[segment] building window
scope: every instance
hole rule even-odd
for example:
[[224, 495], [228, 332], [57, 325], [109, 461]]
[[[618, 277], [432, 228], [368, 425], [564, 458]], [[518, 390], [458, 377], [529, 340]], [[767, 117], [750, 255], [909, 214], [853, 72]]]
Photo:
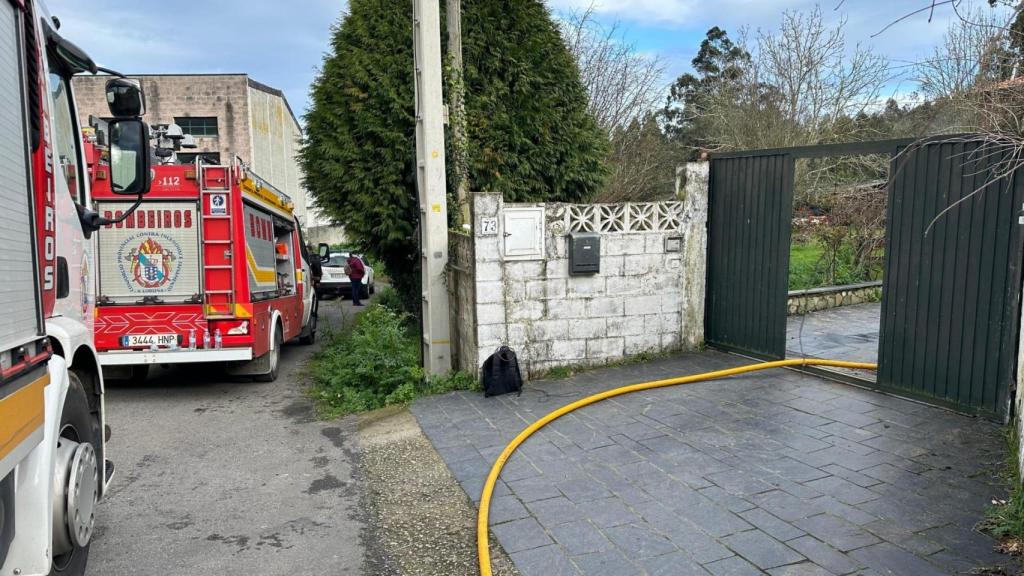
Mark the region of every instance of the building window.
[[176, 117], [173, 121], [181, 128], [184, 133], [197, 137], [218, 137], [217, 117]]

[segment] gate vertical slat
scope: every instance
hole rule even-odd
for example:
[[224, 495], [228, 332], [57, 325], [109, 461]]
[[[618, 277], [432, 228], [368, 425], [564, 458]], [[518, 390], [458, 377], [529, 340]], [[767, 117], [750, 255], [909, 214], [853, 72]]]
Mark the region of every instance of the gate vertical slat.
[[[908, 290], [904, 303], [906, 316], [903, 330], [911, 337], [904, 341], [904, 355], [900, 373], [901, 381], [913, 389], [917, 389], [914, 379], [914, 368], [916, 357], [912, 350], [905, 349], [914, 346], [917, 335], [921, 334], [918, 313], [922, 291], [927, 285], [921, 275], [926, 272], [922, 268], [925, 239], [923, 232], [926, 226], [925, 215], [928, 194], [917, 194], [913, 203], [910, 219], [909, 265], [907, 269]], [[915, 191], [929, 190], [933, 181], [928, 170], [930, 160], [935, 151], [934, 147], [924, 147], [915, 166], [914, 181]]]
[[[951, 224], [954, 236], [953, 252], [955, 259], [955, 274], [951, 279], [954, 289], [954, 302], [963, 302], [967, 288], [967, 267], [968, 263], [965, 259], [965, 248], [969, 240], [970, 210], [969, 203], [961, 203], [961, 209], [951, 211], [950, 215], [956, 215], [956, 222]], [[962, 349], [964, 314], [952, 314], [950, 333], [950, 350], [951, 356], [946, 379], [947, 394], [954, 402], [965, 403], [966, 398], [961, 397], [961, 391], [958, 385], [962, 364]], [[964, 178], [964, 168], [962, 164], [955, 169], [954, 177], [961, 182], [959, 196], [956, 201], [962, 200], [973, 188], [973, 178]], [[972, 151], [965, 145], [960, 159], [963, 163]], [[966, 390], [969, 394], [969, 383]]]
[[[746, 178], [744, 183], [747, 208], [744, 213], [746, 217], [744, 221], [746, 234], [745, 245], [748, 252], [753, 253], [757, 251], [758, 234], [759, 224], [764, 219], [758, 216], [762, 213], [760, 209], [760, 198], [758, 194], [758, 181], [763, 179], [758, 171], [759, 157], [746, 158], [747, 169]], [[755, 293], [760, 258], [749, 263], [743, 275], [744, 293], [749, 294]], [[747, 320], [747, 332], [751, 338], [758, 339], [763, 338], [764, 326], [767, 320], [763, 316], [759, 318], [752, 317]], [[759, 308], [759, 298], [756, 298], [750, 303]]]
[[[950, 315], [943, 310], [947, 310], [944, 299], [948, 292], [947, 283], [942, 281], [945, 272], [944, 268], [945, 254], [943, 248], [946, 237], [946, 230], [943, 225], [940, 229], [941, 222], [937, 222], [929, 234], [930, 250], [928, 268], [933, 278], [939, 281], [937, 288], [927, 292], [929, 314], [938, 314], [940, 323]], [[938, 352], [940, 337], [939, 330], [931, 329], [925, 335], [925, 354], [920, 355], [919, 373], [924, 386], [930, 386], [931, 394], [940, 395], [945, 391], [939, 392], [939, 383], [936, 378], [936, 364], [939, 359]], [[935, 169], [937, 180], [937, 193], [934, 200], [934, 206], [939, 207], [948, 205], [951, 171], [951, 163], [941, 161], [954, 149], [950, 146], [942, 146], [939, 165]]]
[[[993, 363], [987, 353], [989, 340], [993, 337], [994, 328], [991, 315], [992, 307], [992, 287], [1000, 273], [995, 265], [995, 252], [997, 251], [996, 232], [999, 227], [997, 210], [999, 195], [1006, 190], [1001, 180], [988, 185], [977, 199], [983, 222], [980, 232], [980, 246], [979, 279], [986, 279], [978, 285], [978, 307], [975, 325], [973, 348], [975, 367], [974, 371], [979, 377], [971, 379], [975, 382], [992, 382], [984, 376], [989, 372], [988, 366]], [[995, 389], [990, 386], [980, 386], [975, 401], [981, 405], [995, 405]], [[987, 170], [990, 178], [992, 172]]]
[[[746, 177], [746, 163], [745, 159], [736, 160], [737, 168], [736, 179], [733, 184], [736, 193], [733, 208], [740, 217], [740, 221], [735, 231], [736, 237], [733, 243], [733, 249], [745, 253], [745, 227], [742, 219], [746, 209], [745, 183]], [[729, 281], [731, 288], [730, 301], [738, 304], [744, 315], [749, 302], [743, 301], [742, 296], [744, 292], [744, 287], [741, 282], [740, 270], [746, 262], [738, 258], [731, 261]], [[732, 338], [743, 337], [745, 330], [745, 317], [738, 322], [734, 323], [734, 327], [729, 333]]]
[[[772, 187], [770, 180], [772, 157], [754, 157], [755, 173], [762, 176], [755, 179], [755, 186], [754, 190], [757, 200], [757, 209], [755, 214], [763, 216], [771, 205], [770, 196]], [[767, 258], [760, 258], [755, 262], [754, 273], [751, 282], [756, 285], [756, 278], [770, 277], [771, 260]], [[756, 217], [755, 236], [755, 242], [763, 242], [770, 227], [770, 218], [763, 217]], [[772, 336], [770, 318], [762, 317], [756, 337], [763, 341], [770, 341]], [[770, 309], [771, 303], [768, 292], [757, 292], [755, 285], [753, 288], [759, 302], [758, 309]], [[769, 242], [768, 251], [772, 254], [772, 248]]]
[[934, 394], [934, 383], [924, 378], [924, 365], [929, 362], [927, 342], [930, 309], [929, 304], [931, 292], [930, 286], [941, 286], [941, 277], [936, 276], [932, 261], [936, 253], [933, 234], [925, 232], [936, 214], [937, 196], [934, 192], [938, 190], [941, 164], [940, 154], [945, 146], [929, 146], [923, 168], [924, 188], [930, 192], [923, 195], [920, 212], [921, 216], [919, 224], [920, 234], [916, 243], [919, 251], [915, 302], [914, 332], [918, 335], [917, 346], [924, 339], [924, 353], [915, 354], [910, 365], [909, 381], [914, 388], [924, 390], [930, 394]]
[[[724, 298], [719, 298], [719, 311], [720, 317], [728, 315], [727, 305], [734, 297], [733, 291], [736, 285], [732, 282], [731, 266], [736, 264], [727, 260], [719, 260], [724, 285], [722, 291]], [[726, 215], [736, 213], [738, 206], [738, 200], [734, 194], [723, 194], [718, 211], [719, 221], [726, 222]], [[731, 190], [735, 188], [739, 174], [737, 162], [731, 161], [731, 169], [726, 170], [727, 180], [722, 183], [726, 186], [725, 190]], [[728, 243], [731, 239], [724, 229], [719, 239], [727, 251], [731, 249]]]
[[[784, 191], [784, 168], [787, 161], [787, 156], [764, 157], [766, 170], [770, 177], [766, 178], [763, 192], [765, 199], [764, 213], [769, 215], [765, 222], [763, 236], [769, 254], [785, 253], [783, 257], [788, 257], [788, 247], [780, 248], [778, 231], [782, 228], [788, 229], [792, 224], [792, 207], [782, 212], [782, 203], [772, 201], [771, 196]], [[785, 324], [780, 329], [777, 318], [773, 313], [773, 308], [780, 305], [772, 299], [776, 296], [770, 291], [764, 291], [759, 294], [762, 299], [762, 308], [768, 312], [764, 337], [766, 341], [772, 341], [781, 331], [781, 342], [779, 346], [785, 356]], [[788, 294], [788, 267], [782, 258], [764, 258], [763, 277], [775, 280], [780, 267], [787, 269], [785, 285], [780, 289]], [[779, 229], [772, 226], [772, 222], [784, 222], [783, 226]], [[788, 302], [782, 306], [784, 310], [788, 309]]]
[[983, 162], [980, 158], [981, 151], [976, 147], [972, 150], [971, 167], [969, 172], [973, 177], [973, 183], [967, 193], [975, 195], [963, 204], [971, 214], [967, 219], [970, 224], [964, 251], [964, 256], [968, 263], [967, 272], [963, 311], [964, 317], [961, 354], [960, 377], [961, 385], [967, 384], [965, 393], [961, 395], [961, 401], [968, 405], [980, 405], [981, 388], [985, 383], [973, 380], [975, 364], [974, 338], [976, 334], [980, 272], [979, 250], [981, 245], [981, 232], [984, 225], [984, 213], [983, 206], [979, 204], [979, 200], [983, 200], [984, 195], [979, 196], [977, 191], [984, 185], [988, 175]]
[[[952, 211], [936, 225], [937, 232], [941, 226], [943, 241], [942, 248], [944, 261], [943, 270], [944, 283], [941, 289], [943, 296], [943, 310], [951, 311], [955, 303], [959, 301], [956, 281], [957, 275], [957, 254], [956, 249], [958, 236], [959, 216], [958, 211]], [[940, 318], [939, 328], [940, 344], [938, 351], [935, 382], [937, 395], [941, 397], [950, 397], [952, 393], [952, 383], [949, 378], [950, 371], [950, 353], [953, 349], [953, 314], [948, 312]], [[963, 194], [963, 180], [954, 162], [950, 161], [948, 166], [949, 191], [944, 206], [949, 206], [961, 199]], [[964, 158], [964, 144], [958, 142], [951, 147], [950, 158]]]
[[[960, 210], [953, 210], [948, 213], [949, 241], [948, 253], [952, 260], [953, 275], [947, 280], [951, 287], [953, 302], [962, 302], [967, 288], [967, 262], [958, 254], [966, 232], [961, 225], [964, 213]], [[959, 377], [959, 351], [964, 332], [964, 316], [957, 314], [950, 314], [948, 340], [949, 338], [949, 358], [943, 380], [946, 398], [956, 399], [957, 395], [956, 381]], [[952, 164], [952, 178], [956, 186], [956, 196], [949, 198], [949, 206], [964, 199], [970, 192], [974, 180], [964, 177], [963, 163], [971, 151], [967, 145], [963, 145], [958, 149], [962, 165]], [[970, 220], [965, 219], [964, 222], [970, 225]]]
[[[1005, 179], [998, 182], [991, 193], [987, 193], [985, 198], [987, 219], [984, 246], [991, 246], [992, 250], [986, 250], [987, 264], [991, 271], [991, 281], [984, 288], [984, 307], [985, 331], [984, 340], [980, 343], [982, 350], [1001, 350], [1003, 320], [1000, 313], [1004, 300], [1004, 288], [1007, 276], [1008, 266], [999, 266], [998, 261], [1006, 262], [1007, 257], [1006, 244], [996, 241], [1004, 234], [1009, 237], [1008, 227], [1011, 218], [997, 218], [1000, 213], [1009, 215], [1014, 212], [1001, 209], [1006, 203], [1002, 200], [1010, 197], [1012, 183]], [[998, 381], [999, 362], [987, 361], [981, 376], [986, 381]], [[987, 405], [999, 405], [998, 389], [990, 387], [985, 390], [982, 402]], [[1008, 160], [1004, 153], [999, 162]]]
[[[892, 337], [897, 309], [896, 287], [899, 282], [898, 268], [890, 263], [895, 257], [900, 241], [900, 228], [897, 220], [902, 214], [902, 197], [895, 194], [895, 190], [902, 188], [909, 157], [899, 151], [890, 163], [890, 180], [888, 194], [888, 204], [889, 208], [886, 220], [886, 240], [885, 265], [882, 291], [879, 348], [879, 357], [893, 357], [892, 350], [896, 339]], [[879, 366], [878, 370], [880, 379], [892, 367], [888, 364]]]
[[[706, 318], [705, 327], [709, 336], [716, 327], [712, 320], [722, 315], [723, 287], [720, 279], [723, 274], [723, 263], [720, 259], [711, 257], [711, 246], [717, 247], [720, 251], [723, 246], [723, 239], [725, 226], [722, 220], [723, 204], [726, 200], [722, 196], [720, 190], [725, 188], [725, 181], [733, 176], [728, 168], [714, 169], [715, 165], [727, 165], [727, 160], [712, 161], [712, 166], [709, 170], [709, 217], [708, 226], [710, 231], [708, 240], [709, 246], [709, 252], [707, 274], [708, 279], [707, 298], [710, 302], [706, 307]], [[717, 279], [716, 290], [712, 290], [710, 283], [713, 279]], [[710, 336], [705, 337], [710, 340]]]
[[[756, 183], [758, 179], [757, 166], [757, 157], [745, 159], [747, 170], [744, 182], [744, 195], [746, 206], [744, 222], [745, 236], [745, 250], [752, 253], [758, 249], [754, 244], [757, 240], [756, 233], [759, 218], [757, 188]], [[743, 292], [747, 294], [754, 293], [755, 278], [758, 262], [749, 260], [743, 275]], [[747, 318], [745, 331], [752, 339], [760, 339], [761, 328], [766, 319], [762, 318]], [[758, 307], [759, 303], [756, 297], [751, 302], [752, 307]]]

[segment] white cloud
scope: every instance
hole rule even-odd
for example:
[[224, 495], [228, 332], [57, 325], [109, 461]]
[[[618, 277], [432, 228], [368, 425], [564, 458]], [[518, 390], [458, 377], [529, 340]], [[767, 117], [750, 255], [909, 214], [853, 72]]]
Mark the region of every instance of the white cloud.
[[176, 42], [170, 30], [161, 32], [145, 14], [139, 12], [91, 10], [81, 3], [67, 0], [51, 0], [49, 4], [52, 15], [57, 16], [61, 23], [61, 35], [76, 43], [95, 59], [98, 64], [120, 70], [131, 71], [151, 68], [151, 62], [174, 58], [183, 59], [191, 57], [195, 50], [189, 45]]

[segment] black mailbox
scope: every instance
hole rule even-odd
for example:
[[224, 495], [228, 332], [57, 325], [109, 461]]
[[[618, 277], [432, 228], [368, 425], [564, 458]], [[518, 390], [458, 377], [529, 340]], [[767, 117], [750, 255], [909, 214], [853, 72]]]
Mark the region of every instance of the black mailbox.
[[600, 235], [595, 232], [571, 232], [569, 236], [569, 275], [577, 275], [596, 274], [600, 272]]

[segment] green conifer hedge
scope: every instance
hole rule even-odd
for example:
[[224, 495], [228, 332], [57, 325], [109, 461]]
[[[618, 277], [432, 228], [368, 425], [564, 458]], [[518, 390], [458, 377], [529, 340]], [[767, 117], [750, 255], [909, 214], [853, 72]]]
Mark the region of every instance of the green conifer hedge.
[[[368, 254], [386, 265], [395, 286], [414, 310], [420, 294], [418, 264], [418, 207], [415, 176], [415, 139], [411, 0], [350, 0], [348, 13], [334, 28], [329, 52], [311, 89], [311, 107], [305, 115], [306, 129], [300, 158], [305, 172], [305, 183], [321, 210], [345, 227], [348, 236]], [[539, 0], [463, 0], [463, 20], [469, 183], [471, 191], [500, 191], [508, 201], [583, 201], [599, 191], [606, 173], [607, 138], [586, 111], [586, 96], [576, 66], [544, 4]]]

